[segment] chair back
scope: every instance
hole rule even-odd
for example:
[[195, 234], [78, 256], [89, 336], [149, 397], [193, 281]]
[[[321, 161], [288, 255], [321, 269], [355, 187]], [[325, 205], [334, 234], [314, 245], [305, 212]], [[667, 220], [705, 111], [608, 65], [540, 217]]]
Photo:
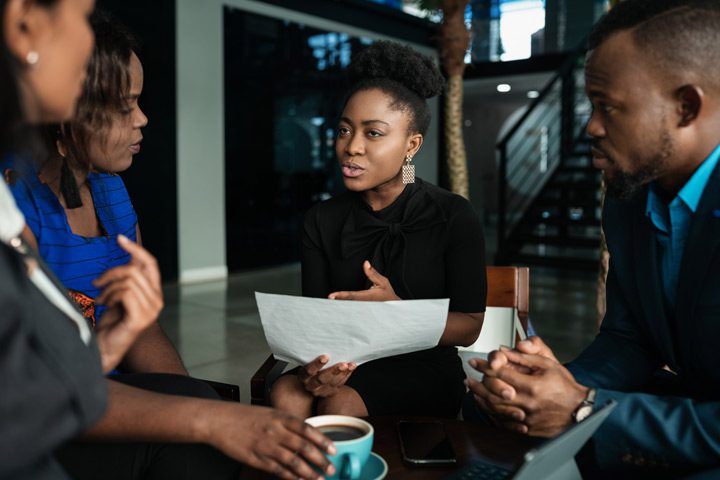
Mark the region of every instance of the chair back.
[[463, 361], [463, 366], [467, 376], [477, 377], [477, 373], [467, 365], [467, 360], [472, 357], [480, 356], [496, 349], [501, 345], [513, 347], [517, 341], [525, 338], [527, 329], [529, 302], [529, 269], [525, 267], [489, 266], [487, 270], [487, 291], [486, 310], [482, 330], [476, 342], [468, 347], [459, 347], [458, 352]]
[[486, 266], [487, 284], [487, 298], [486, 305], [493, 307], [512, 307], [517, 309], [521, 317], [527, 318], [529, 306], [529, 269], [526, 267], [502, 266]]

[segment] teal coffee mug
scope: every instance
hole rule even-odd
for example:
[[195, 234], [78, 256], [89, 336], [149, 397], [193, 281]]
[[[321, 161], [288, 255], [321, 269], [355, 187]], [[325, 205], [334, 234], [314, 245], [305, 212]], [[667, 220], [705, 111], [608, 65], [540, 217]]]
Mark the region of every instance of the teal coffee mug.
[[340, 415], [324, 415], [308, 418], [306, 422], [317, 429], [334, 442], [337, 449], [337, 454], [332, 456], [328, 454], [328, 458], [336, 468], [336, 474], [330, 478], [334, 480], [356, 480], [360, 478], [363, 468], [369, 459], [373, 444], [374, 428], [367, 422], [358, 418]]

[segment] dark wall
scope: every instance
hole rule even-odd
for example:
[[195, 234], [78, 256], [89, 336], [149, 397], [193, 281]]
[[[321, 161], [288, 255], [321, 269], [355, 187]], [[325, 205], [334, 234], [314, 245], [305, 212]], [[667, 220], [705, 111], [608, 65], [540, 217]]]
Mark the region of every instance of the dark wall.
[[176, 140], [176, 75], [175, 0], [98, 0], [97, 7], [110, 13], [134, 32], [141, 43], [139, 55], [144, 68], [144, 90], [139, 104], [149, 119], [149, 125], [143, 130], [144, 139], [141, 153], [137, 155], [131, 168], [122, 174], [137, 212], [144, 244], [158, 259], [164, 280], [175, 280], [178, 275], [177, 181]]
[[[305, 212], [314, 204], [344, 190], [334, 151], [335, 130], [346, 92], [344, 70], [355, 55], [369, 44], [371, 40], [341, 33], [323, 30], [287, 20], [268, 17], [226, 6], [224, 14], [225, 96], [225, 144], [226, 224], [227, 264], [231, 272], [264, 267], [298, 261], [300, 257], [301, 229]], [[437, 26], [388, 7], [363, 0], [264, 0], [268, 3], [423, 44], [429, 44]]]

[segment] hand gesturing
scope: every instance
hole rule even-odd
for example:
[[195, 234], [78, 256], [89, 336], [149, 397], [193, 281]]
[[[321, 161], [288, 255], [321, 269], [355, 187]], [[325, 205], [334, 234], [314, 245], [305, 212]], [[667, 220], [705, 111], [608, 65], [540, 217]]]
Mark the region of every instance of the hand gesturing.
[[402, 300], [396, 294], [388, 278], [382, 275], [371, 266], [370, 262], [366, 260], [363, 264], [363, 270], [367, 277], [372, 283], [371, 289], [360, 291], [343, 291], [331, 293], [328, 298], [338, 300], [375, 301], [381, 301]]

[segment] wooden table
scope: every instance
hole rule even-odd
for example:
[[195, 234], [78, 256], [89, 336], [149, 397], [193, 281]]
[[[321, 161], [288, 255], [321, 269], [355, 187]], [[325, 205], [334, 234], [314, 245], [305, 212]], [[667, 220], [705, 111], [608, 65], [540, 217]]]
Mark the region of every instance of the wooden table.
[[397, 420], [436, 420], [431, 418], [404, 417], [392, 416], [390, 417], [370, 417], [366, 419], [375, 427], [375, 439], [373, 451], [379, 454], [387, 461], [389, 470], [386, 478], [390, 480], [402, 480], [406, 479], [419, 480], [441, 479], [446, 477], [452, 472], [477, 459], [484, 459], [510, 465], [518, 465], [522, 462], [523, 454], [539, 442], [521, 435], [488, 426], [474, 425], [456, 420], [442, 420], [457, 456], [457, 463], [451, 466], [414, 466], [406, 464], [402, 459], [396, 426]]
[[[430, 418], [391, 416], [366, 417], [375, 429], [373, 451], [382, 456], [388, 464], [387, 480], [426, 480], [443, 479], [455, 470], [477, 459], [484, 459], [508, 465], [519, 465], [525, 452], [539, 443], [537, 440], [489, 426], [474, 425], [456, 420], [441, 420], [445, 425], [447, 432], [456, 454], [457, 461], [455, 465], [446, 467], [430, 466], [410, 466], [403, 462], [396, 427], [397, 420], [437, 420]], [[272, 477], [253, 470], [245, 470], [241, 476], [242, 479], [266, 479]]]

